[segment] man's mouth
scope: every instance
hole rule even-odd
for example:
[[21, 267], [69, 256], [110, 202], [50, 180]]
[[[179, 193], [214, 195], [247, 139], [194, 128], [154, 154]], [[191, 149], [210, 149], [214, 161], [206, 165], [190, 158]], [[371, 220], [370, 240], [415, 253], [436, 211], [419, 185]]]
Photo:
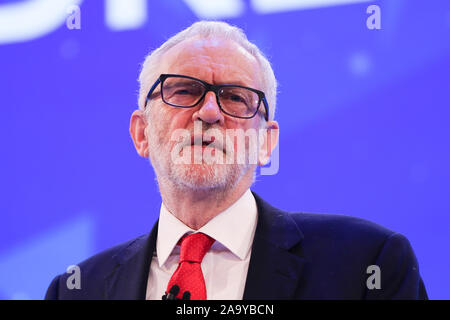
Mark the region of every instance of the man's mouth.
[[223, 144], [220, 140], [220, 139], [215, 140], [217, 139], [213, 136], [211, 137], [205, 137], [201, 135], [196, 135], [198, 136], [192, 136], [191, 139], [191, 146], [201, 146], [203, 150], [204, 149], [208, 147], [218, 149], [223, 152], [225, 152], [224, 147], [223, 149]]

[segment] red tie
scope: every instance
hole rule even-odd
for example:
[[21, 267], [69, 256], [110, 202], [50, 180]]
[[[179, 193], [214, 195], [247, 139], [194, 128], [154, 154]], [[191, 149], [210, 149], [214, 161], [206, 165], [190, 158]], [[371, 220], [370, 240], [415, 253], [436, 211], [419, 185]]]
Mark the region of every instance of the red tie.
[[187, 290], [190, 294], [190, 299], [195, 300], [206, 300], [207, 296], [205, 283], [201, 267], [201, 263], [206, 253], [214, 242], [215, 240], [203, 233], [194, 233], [184, 237], [180, 240], [181, 245], [179, 265], [169, 281], [167, 288], [167, 293], [171, 289], [173, 285], [177, 285], [180, 289], [177, 298], [181, 299]]

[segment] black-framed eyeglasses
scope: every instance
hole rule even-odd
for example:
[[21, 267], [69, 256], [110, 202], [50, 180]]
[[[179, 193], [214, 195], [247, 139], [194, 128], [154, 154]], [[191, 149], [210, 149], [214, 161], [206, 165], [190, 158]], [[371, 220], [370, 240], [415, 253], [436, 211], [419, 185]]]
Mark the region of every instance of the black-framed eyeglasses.
[[[253, 118], [258, 112], [262, 101], [265, 108], [265, 119], [268, 121], [269, 110], [267, 101], [264, 92], [259, 90], [239, 85], [228, 84], [218, 85], [214, 85], [193, 77], [175, 74], [161, 74], [150, 89], [146, 99], [146, 103], [160, 94], [163, 102], [171, 106], [179, 108], [191, 108], [196, 106], [205, 96], [208, 91], [215, 92], [217, 103], [222, 112], [230, 116], [238, 118], [247, 119]], [[160, 92], [154, 92], [159, 83], [161, 87]]]

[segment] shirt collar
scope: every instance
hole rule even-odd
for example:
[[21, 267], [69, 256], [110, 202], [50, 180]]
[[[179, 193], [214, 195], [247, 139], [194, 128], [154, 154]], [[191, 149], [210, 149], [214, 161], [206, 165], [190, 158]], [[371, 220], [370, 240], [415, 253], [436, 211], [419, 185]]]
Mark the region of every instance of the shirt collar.
[[256, 202], [249, 188], [237, 201], [228, 208], [217, 215], [201, 228], [197, 231], [191, 229], [169, 212], [163, 203], [161, 204], [157, 243], [156, 247], [159, 267], [162, 267], [165, 263], [181, 237], [186, 233], [203, 232], [216, 240], [211, 250], [220, 250], [224, 247], [230, 251], [242, 260], [246, 258], [250, 251], [257, 223], [257, 209]]

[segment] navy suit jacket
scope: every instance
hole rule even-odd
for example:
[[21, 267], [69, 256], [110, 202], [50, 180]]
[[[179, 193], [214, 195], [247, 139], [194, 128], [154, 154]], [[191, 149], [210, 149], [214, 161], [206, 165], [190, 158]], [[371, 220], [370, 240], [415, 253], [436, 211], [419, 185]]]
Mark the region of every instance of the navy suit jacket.
[[[340, 215], [297, 213], [289, 213], [273, 207], [254, 193], [258, 210], [258, 218], [243, 299], [427, 299], [427, 294], [420, 275], [416, 258], [408, 240], [403, 236], [371, 222], [362, 219]], [[67, 280], [71, 274], [64, 273], [54, 278], [46, 294], [45, 299], [145, 299], [147, 283], [152, 255], [156, 247], [158, 221], [150, 233], [102, 252], [79, 264], [81, 277], [81, 289], [68, 289]], [[367, 268], [373, 264], [380, 268], [381, 289], [368, 289], [367, 282], [373, 271], [367, 272]]]

